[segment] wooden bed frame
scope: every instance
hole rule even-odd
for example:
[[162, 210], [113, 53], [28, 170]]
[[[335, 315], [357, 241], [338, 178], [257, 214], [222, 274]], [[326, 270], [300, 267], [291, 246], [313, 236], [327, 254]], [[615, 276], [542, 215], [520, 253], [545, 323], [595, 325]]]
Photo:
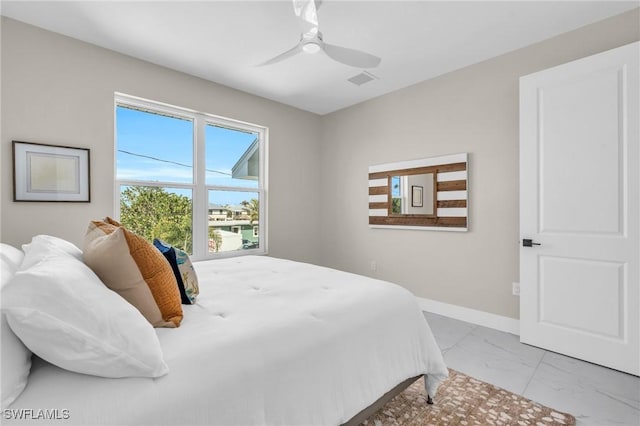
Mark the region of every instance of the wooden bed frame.
[[[361, 411], [341, 426], [357, 426], [374, 414], [389, 401], [407, 388], [423, 375], [419, 375], [408, 379], [400, 383], [382, 396], [372, 404]], [[427, 404], [433, 404], [433, 401], [430, 395], [428, 395]]]

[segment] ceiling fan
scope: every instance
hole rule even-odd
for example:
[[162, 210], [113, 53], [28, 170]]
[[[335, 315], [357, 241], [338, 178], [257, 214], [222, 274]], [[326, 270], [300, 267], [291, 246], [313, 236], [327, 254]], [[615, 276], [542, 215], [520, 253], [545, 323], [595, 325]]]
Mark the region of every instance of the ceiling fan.
[[309, 0], [292, 0], [295, 14], [299, 20], [303, 31], [299, 43], [294, 47], [258, 65], [261, 66], [269, 65], [280, 62], [301, 52], [310, 53], [316, 53], [322, 50], [328, 56], [334, 60], [352, 67], [363, 68], [374, 68], [381, 62], [381, 58], [358, 50], [348, 48], [325, 43], [322, 34], [319, 30], [318, 22], [316, 1], [319, 7], [320, 1]]

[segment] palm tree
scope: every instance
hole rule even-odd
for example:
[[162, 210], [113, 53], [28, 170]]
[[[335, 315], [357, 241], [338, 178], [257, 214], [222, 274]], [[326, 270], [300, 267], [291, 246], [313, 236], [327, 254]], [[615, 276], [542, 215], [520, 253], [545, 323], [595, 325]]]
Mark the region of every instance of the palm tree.
[[222, 245], [222, 237], [221, 233], [212, 226], [210, 226], [209, 229], [209, 251], [213, 251], [212, 250], [218, 253]]
[[226, 204], [222, 206], [222, 208], [225, 212], [226, 210], [226, 216], [228, 220], [231, 219], [232, 219], [233, 214], [230, 208], [230, 205], [228, 204]]
[[241, 202], [242, 206], [246, 208], [248, 212], [248, 214], [250, 218], [250, 224], [252, 224], [259, 221], [259, 200], [257, 199], [251, 199], [250, 201], [246, 201], [246, 200]]

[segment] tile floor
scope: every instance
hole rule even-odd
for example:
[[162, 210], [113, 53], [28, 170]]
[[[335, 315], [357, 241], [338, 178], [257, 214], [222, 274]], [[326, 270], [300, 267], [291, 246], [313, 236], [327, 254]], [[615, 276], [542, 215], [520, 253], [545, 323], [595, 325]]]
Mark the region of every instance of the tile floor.
[[604, 426], [614, 426], [619, 425], [640, 426], [640, 378], [613, 370], [537, 348], [521, 344], [518, 336], [449, 318], [425, 312], [425, 316], [442, 351], [446, 363], [449, 367], [479, 379], [519, 394], [542, 404], [574, 415], [579, 426], [595, 425]]

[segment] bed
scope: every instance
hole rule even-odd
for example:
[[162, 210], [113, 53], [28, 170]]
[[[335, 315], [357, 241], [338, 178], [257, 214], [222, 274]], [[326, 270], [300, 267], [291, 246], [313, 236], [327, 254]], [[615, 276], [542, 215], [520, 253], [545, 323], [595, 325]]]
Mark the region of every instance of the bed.
[[33, 356], [27, 385], [14, 402], [4, 408], [4, 424], [43, 424], [41, 419], [17, 419], [16, 413], [26, 410], [55, 409], [53, 424], [92, 425], [334, 425], [359, 422], [375, 402], [396, 393], [413, 379], [424, 375], [428, 393], [433, 397], [439, 383], [447, 377], [447, 370], [438, 347], [413, 295], [399, 286], [386, 282], [318, 266], [264, 256], [242, 256], [193, 263], [200, 282], [200, 294], [196, 304], [183, 307], [184, 317], [180, 328], [154, 328], [170, 373], [156, 378], [105, 378], [68, 371]]

